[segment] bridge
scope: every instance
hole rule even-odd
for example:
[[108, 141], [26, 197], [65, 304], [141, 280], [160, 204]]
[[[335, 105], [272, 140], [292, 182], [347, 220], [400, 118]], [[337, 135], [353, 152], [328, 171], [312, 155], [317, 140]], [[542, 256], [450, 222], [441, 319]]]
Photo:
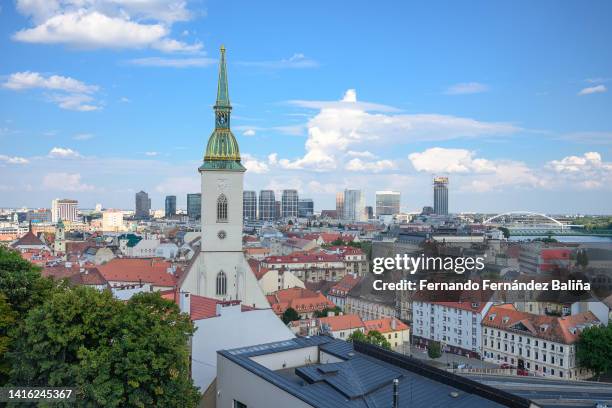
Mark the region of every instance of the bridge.
[[482, 224], [507, 228], [512, 236], [521, 236], [572, 235], [597, 235], [608, 236], [612, 234], [603, 231], [599, 234], [585, 231], [583, 225], [574, 225], [563, 223], [547, 215], [539, 213], [527, 211], [512, 211], [496, 215], [485, 220]]

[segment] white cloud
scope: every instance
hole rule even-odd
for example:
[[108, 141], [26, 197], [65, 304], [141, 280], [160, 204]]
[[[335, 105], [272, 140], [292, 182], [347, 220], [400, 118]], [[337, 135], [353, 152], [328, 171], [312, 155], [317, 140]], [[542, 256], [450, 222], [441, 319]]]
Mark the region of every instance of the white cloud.
[[86, 49], [107, 48], [151, 48], [166, 52], [199, 52], [202, 48], [202, 43], [187, 44], [168, 37], [173, 23], [190, 19], [191, 15], [186, 6], [187, 2], [183, 0], [149, 0], [145, 1], [135, 0], [85, 0], [17, 0], [17, 10], [32, 20], [33, 26], [18, 31], [13, 35], [13, 39], [24, 42], [50, 44], [62, 44], [73, 47]]
[[160, 67], [181, 68], [204, 67], [212, 65], [216, 63], [216, 59], [202, 57], [192, 58], [174, 58], [152, 57], [142, 58], [133, 59], [127, 62], [133, 65], [151, 67]]
[[73, 136], [73, 139], [76, 140], [84, 141], [85, 140], [89, 140], [95, 137], [93, 136], [95, 135], [88, 133], [81, 133]]
[[435, 147], [426, 150], [420, 153], [416, 152], [408, 156], [414, 168], [418, 171], [433, 173], [464, 173], [473, 172], [482, 173], [495, 171], [495, 167], [494, 163], [488, 160], [474, 157], [474, 152], [464, 149], [450, 149]]
[[290, 58], [278, 60], [268, 61], [259, 61], [243, 62], [239, 62], [239, 64], [245, 66], [262, 68], [271, 69], [292, 69], [315, 68], [319, 66], [319, 63], [315, 60], [308, 58], [302, 53], [294, 53]]
[[119, 101], [122, 103], [129, 103], [132, 101], [129, 98], [125, 97], [121, 97]]
[[480, 93], [485, 92], [489, 90], [488, 86], [484, 84], [476, 82], [470, 82], [468, 83], [461, 83], [453, 85], [448, 88], [445, 93], [450, 95], [471, 94]]
[[80, 81], [70, 77], [61, 76], [57, 75], [53, 75], [46, 77], [37, 72], [25, 71], [11, 74], [7, 80], [2, 86], [12, 90], [21, 90], [37, 88], [58, 91], [62, 91], [72, 93], [92, 93], [97, 91], [100, 87], [93, 85], [88, 85]]
[[50, 96], [50, 100], [56, 102], [60, 108], [68, 110], [82, 111], [84, 112], [93, 111], [101, 109], [102, 107], [89, 103], [94, 101], [94, 98], [89, 95], [81, 94], [56, 94]]
[[50, 151], [48, 155], [48, 157], [53, 158], [78, 158], [82, 157], [78, 152], [74, 150], [69, 148], [57, 147], [53, 147]]
[[58, 104], [60, 108], [69, 110], [86, 111], [100, 110], [100, 106], [92, 102], [94, 101], [92, 94], [98, 91], [99, 87], [95, 85], [89, 85], [81, 81], [70, 77], [55, 75], [45, 76], [37, 72], [25, 71], [11, 74], [6, 81], [1, 85], [5, 88], [17, 91], [32, 89], [37, 89], [48, 90], [58, 92], [48, 96], [48, 99]]
[[587, 152], [580, 156], [568, 156], [560, 160], [554, 160], [547, 163], [546, 167], [552, 170], [556, 176], [556, 180], [562, 180], [566, 183], [573, 183], [585, 189], [593, 189], [612, 186], [612, 162], [604, 162], [599, 152]]
[[347, 152], [347, 156], [354, 157], [367, 158], [371, 159], [376, 158], [376, 155], [368, 151], [353, 151], [351, 150]]
[[349, 171], [362, 172], [367, 172], [378, 173], [382, 171], [387, 170], [393, 169], [397, 166], [390, 160], [386, 160], [372, 161], [370, 162], [364, 161], [359, 158], [354, 158], [345, 165], [345, 169]]
[[607, 91], [607, 87], [602, 84], [594, 86], [584, 88], [578, 92], [578, 95], [588, 95], [598, 93], [604, 93]]
[[241, 156], [241, 160], [242, 164], [246, 167], [247, 171], [257, 174], [263, 174], [269, 172], [269, 165], [265, 162], [259, 160], [247, 153], [243, 153]]
[[145, 155], [150, 157], [154, 157], [159, 155], [159, 152], [153, 151], [148, 151], [144, 153]]
[[[336, 169], [339, 163], [346, 162], [350, 152], [360, 151], [362, 146], [398, 144], [427, 140], [444, 140], [462, 137], [474, 137], [516, 133], [520, 128], [506, 123], [482, 122], [469, 118], [435, 114], [392, 114], [399, 109], [383, 105], [358, 102], [355, 89], [348, 89], [341, 101], [332, 102], [310, 101], [290, 101], [297, 106], [321, 109], [307, 122], [308, 136], [303, 157], [277, 160], [281, 167], [287, 169], [308, 169], [316, 171], [327, 171]], [[379, 170], [392, 168], [388, 163], [382, 163], [365, 165], [361, 162], [352, 162], [349, 168], [356, 169], [364, 166]]]
[[256, 132], [254, 129], [250, 128], [248, 129], [246, 129], [243, 133], [244, 136], [255, 136]]
[[58, 172], [56, 173], [50, 173], [45, 175], [43, 179], [43, 188], [50, 190], [62, 191], [77, 192], [92, 191], [95, 187], [81, 182], [81, 174], [77, 173], [72, 173]]
[[16, 156], [12, 156], [2, 155], [0, 153], [0, 163], [15, 164], [25, 164], [29, 163], [29, 160], [25, 158]]
[[523, 187], [545, 186], [544, 180], [536, 176], [534, 171], [524, 163], [505, 160], [494, 161], [476, 157], [474, 152], [464, 149], [450, 149], [435, 147], [421, 152], [415, 152], [408, 156], [413, 166], [417, 171], [435, 174], [454, 174], [465, 175], [460, 184], [460, 190], [482, 192], [500, 189], [510, 186]]

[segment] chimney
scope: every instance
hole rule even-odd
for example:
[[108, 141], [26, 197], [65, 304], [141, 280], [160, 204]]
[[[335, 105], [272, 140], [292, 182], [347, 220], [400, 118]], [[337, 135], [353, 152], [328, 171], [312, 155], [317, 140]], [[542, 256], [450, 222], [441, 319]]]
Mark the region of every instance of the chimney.
[[399, 408], [399, 381], [398, 379], [394, 379], [393, 382], [393, 403], [392, 407], [395, 408]]
[[181, 313], [184, 313], [190, 315], [190, 293], [188, 292], [180, 292], [179, 295], [179, 306]]
[[397, 327], [397, 323], [395, 319], [396, 318], [392, 318], [391, 323], [391, 327], [393, 331], [395, 331]]

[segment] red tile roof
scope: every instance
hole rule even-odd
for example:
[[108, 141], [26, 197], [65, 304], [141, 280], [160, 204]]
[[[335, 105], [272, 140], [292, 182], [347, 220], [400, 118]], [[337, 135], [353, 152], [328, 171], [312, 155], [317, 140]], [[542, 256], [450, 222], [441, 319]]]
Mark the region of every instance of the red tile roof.
[[591, 311], [570, 316], [562, 317], [532, 314], [516, 310], [512, 304], [505, 304], [492, 307], [483, 320], [483, 325], [489, 327], [518, 332], [527, 330], [531, 336], [564, 344], [572, 344], [578, 340], [581, 331], [584, 328], [594, 324], [599, 326], [600, 322]]
[[[217, 315], [217, 305], [237, 305], [241, 303], [240, 301], [223, 301], [211, 298], [190, 294], [190, 317], [192, 321], [216, 317]], [[178, 293], [174, 290], [169, 290], [161, 292], [162, 298], [173, 301], [178, 305], [179, 304]], [[241, 310], [242, 312], [254, 310], [252, 307], [241, 305]]]
[[15, 248], [21, 246], [39, 246], [46, 245], [32, 232], [31, 228], [27, 233], [16, 241], [11, 246]]
[[272, 256], [265, 258], [264, 262], [267, 264], [280, 264], [303, 263], [332, 262], [343, 262], [343, 256], [336, 254], [330, 254], [322, 252], [316, 252], [295, 252], [289, 255], [281, 256]]
[[330, 331], [337, 331], [346, 330], [364, 327], [364, 323], [360, 317], [356, 314], [348, 314], [344, 315], [330, 316], [318, 319], [319, 325], [327, 325]]
[[331, 288], [328, 294], [334, 296], [346, 296], [350, 290], [354, 288], [360, 281], [362, 277], [355, 276], [348, 274], [343, 277], [338, 283]]
[[172, 265], [171, 263], [160, 258], [115, 258], [104, 264], [97, 267], [106, 280], [110, 282], [114, 281], [123, 282], [138, 282], [149, 283], [156, 286], [162, 286], [171, 287], [176, 285], [177, 281], [177, 276], [167, 272]]
[[[408, 330], [409, 326], [399, 320], [395, 318], [380, 318], [382, 319], [368, 320], [363, 322], [366, 328], [366, 333], [372, 330], [375, 330], [381, 333], [387, 333], [391, 332]], [[393, 324], [395, 324], [395, 329], [393, 328]], [[391, 323], [394, 321], [396, 323]]]
[[316, 311], [321, 311], [327, 308], [334, 308], [335, 304], [327, 299], [325, 296], [320, 293], [316, 293], [310, 290], [296, 287], [297, 288], [284, 289], [267, 296], [267, 299], [275, 313], [280, 314], [284, 313], [288, 308], [292, 308], [299, 313], [310, 313]]

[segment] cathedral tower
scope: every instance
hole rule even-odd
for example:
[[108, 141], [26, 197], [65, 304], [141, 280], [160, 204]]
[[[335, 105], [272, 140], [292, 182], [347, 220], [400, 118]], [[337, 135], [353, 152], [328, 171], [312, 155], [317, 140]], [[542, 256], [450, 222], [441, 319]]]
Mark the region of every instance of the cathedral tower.
[[243, 179], [246, 168], [242, 165], [237, 141], [230, 128], [231, 106], [229, 98], [225, 48], [221, 46], [216, 103], [214, 107], [215, 127], [208, 141], [202, 164], [198, 170], [201, 176], [201, 223], [202, 227], [200, 252], [181, 285], [181, 289], [195, 294], [225, 300], [242, 300], [244, 304], [260, 307], [270, 307], [259, 286], [244, 256], [242, 246], [243, 210]]

